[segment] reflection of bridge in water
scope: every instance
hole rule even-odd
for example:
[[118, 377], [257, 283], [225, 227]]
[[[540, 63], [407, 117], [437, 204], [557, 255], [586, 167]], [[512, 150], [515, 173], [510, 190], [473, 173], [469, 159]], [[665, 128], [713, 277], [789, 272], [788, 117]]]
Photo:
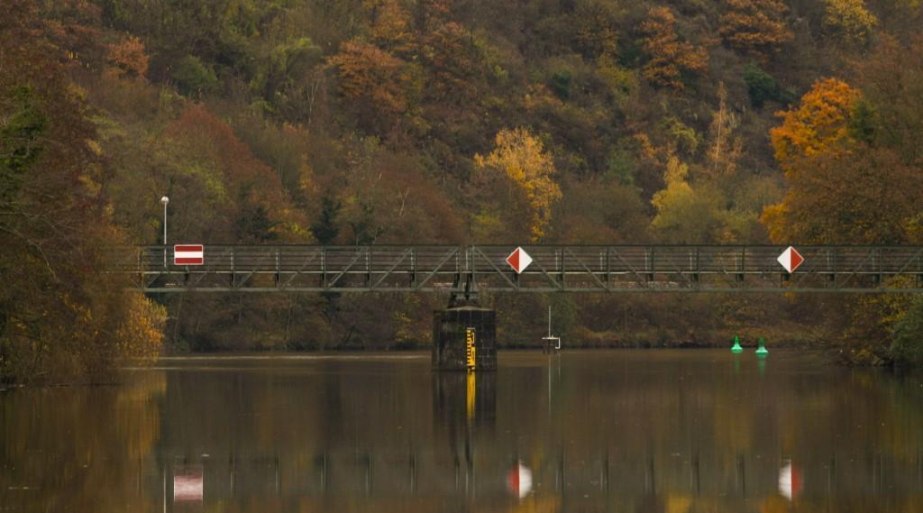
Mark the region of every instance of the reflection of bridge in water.
[[312, 246], [204, 246], [204, 266], [173, 266], [173, 247], [156, 246], [114, 251], [114, 269], [140, 276], [142, 289], [149, 292], [222, 291], [277, 292], [449, 292], [474, 287], [481, 291], [512, 292], [624, 292], [767, 291], [875, 292], [886, 291], [923, 292], [923, 246], [799, 246], [805, 262], [791, 275], [776, 260], [785, 248], [781, 246], [543, 246], [524, 246], [534, 261], [518, 276], [505, 261], [514, 246], [366, 246], [344, 247]]
[[216, 455], [189, 457], [177, 456], [165, 465], [166, 495], [173, 496], [173, 480], [193, 469], [199, 473], [205, 497], [209, 502], [229, 498], [309, 497], [434, 498], [504, 499], [516, 496], [510, 482], [518, 460], [532, 471], [532, 495], [563, 499], [624, 500], [666, 495], [712, 498], [761, 498], [790, 494], [807, 498], [833, 495], [876, 496], [889, 493], [912, 495], [923, 489], [923, 464], [919, 461], [898, 461], [880, 454], [834, 454], [824, 461], [789, 461], [780, 456], [739, 455], [727, 461], [712, 454], [611, 454], [605, 447], [593, 454], [578, 454], [559, 447], [550, 456], [539, 459], [508, 454], [457, 454], [416, 451], [403, 452], [338, 450], [320, 453], [306, 460], [287, 459], [284, 455], [258, 456]]
[[[341, 439], [330, 446], [265, 452], [257, 448], [191, 454], [186, 440], [166, 438], [160, 462], [165, 497], [176, 494], [173, 482], [197, 475], [200, 501], [333, 498], [385, 500], [421, 500], [490, 503], [518, 500], [514, 474], [520, 463], [530, 469], [532, 485], [529, 495], [558, 505], [552, 511], [569, 511], [568, 505], [592, 503], [644, 504], [667, 497], [680, 497], [695, 501], [739, 501], [798, 496], [809, 500], [835, 496], [876, 497], [891, 495], [907, 497], [923, 491], [923, 452], [904, 454], [848, 449], [800, 455], [781, 453], [781, 447], [750, 448], [746, 451], [720, 445], [699, 449], [696, 442], [665, 447], [626, 444], [615, 431], [607, 438], [588, 443], [554, 434], [525, 441], [514, 433], [507, 433], [508, 447], [496, 450], [498, 404], [495, 374], [437, 373], [433, 378], [433, 425], [438, 428], [440, 443], [415, 446], [414, 440], [365, 442]], [[666, 511], [657, 507], [638, 511]]]

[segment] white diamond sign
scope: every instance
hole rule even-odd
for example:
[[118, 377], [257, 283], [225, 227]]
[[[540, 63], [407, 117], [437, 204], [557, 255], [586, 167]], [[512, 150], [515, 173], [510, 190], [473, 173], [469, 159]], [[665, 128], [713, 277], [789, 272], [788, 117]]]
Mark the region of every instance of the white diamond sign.
[[792, 273], [806, 260], [794, 247], [790, 246], [780, 254], [777, 260], [786, 270], [788, 273]]
[[517, 274], [521, 274], [532, 262], [533, 260], [529, 254], [525, 250], [518, 246], [506, 259], [506, 261], [513, 269]]

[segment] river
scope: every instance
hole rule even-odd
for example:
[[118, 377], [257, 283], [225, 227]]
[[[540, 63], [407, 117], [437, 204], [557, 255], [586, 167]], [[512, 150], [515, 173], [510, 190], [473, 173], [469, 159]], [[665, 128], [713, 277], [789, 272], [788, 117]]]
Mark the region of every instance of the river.
[[725, 350], [647, 351], [567, 351], [550, 356], [534, 352], [500, 352], [498, 372], [485, 374], [433, 373], [428, 353], [324, 355], [279, 355], [164, 358], [154, 368], [127, 369], [120, 386], [21, 388], [0, 392], [0, 512], [216, 512], [574, 512], [688, 513], [859, 512], [906, 513], [923, 511], [923, 376], [834, 366], [820, 354], [777, 350], [760, 359], [751, 350], [736, 356]]

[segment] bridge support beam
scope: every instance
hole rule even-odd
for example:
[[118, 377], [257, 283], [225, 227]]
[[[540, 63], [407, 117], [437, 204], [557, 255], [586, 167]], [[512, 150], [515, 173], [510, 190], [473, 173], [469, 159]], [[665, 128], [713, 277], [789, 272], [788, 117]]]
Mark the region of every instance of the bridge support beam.
[[493, 371], [497, 369], [496, 348], [496, 314], [495, 310], [471, 306], [457, 306], [434, 312], [432, 361], [433, 369], [441, 371]]

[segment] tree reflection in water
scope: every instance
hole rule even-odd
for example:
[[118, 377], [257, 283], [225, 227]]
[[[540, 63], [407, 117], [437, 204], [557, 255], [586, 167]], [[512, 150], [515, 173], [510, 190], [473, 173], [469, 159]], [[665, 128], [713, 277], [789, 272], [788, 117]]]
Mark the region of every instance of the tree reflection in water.
[[[21, 389], [0, 394], [0, 501], [7, 510], [96, 512], [147, 511], [307, 512], [312, 511], [644, 512], [677, 513], [861, 511], [899, 513], [923, 510], [923, 393], [920, 377], [836, 368], [799, 354], [774, 351], [761, 368], [755, 358], [710, 351], [591, 352], [544, 355], [529, 352], [501, 354], [499, 371], [487, 374], [431, 373], [427, 354], [168, 360], [169, 369], [133, 372], [121, 387]], [[532, 488], [526, 495], [511, 485], [512, 471], [521, 465], [531, 473]]]
[[145, 371], [131, 374], [121, 386], [26, 388], [0, 393], [0, 497], [3, 511], [66, 511], [81, 512], [100, 511], [159, 511], [160, 501], [151, 499], [145, 476], [160, 475], [156, 445], [161, 436], [161, 403], [167, 388], [165, 372]]

